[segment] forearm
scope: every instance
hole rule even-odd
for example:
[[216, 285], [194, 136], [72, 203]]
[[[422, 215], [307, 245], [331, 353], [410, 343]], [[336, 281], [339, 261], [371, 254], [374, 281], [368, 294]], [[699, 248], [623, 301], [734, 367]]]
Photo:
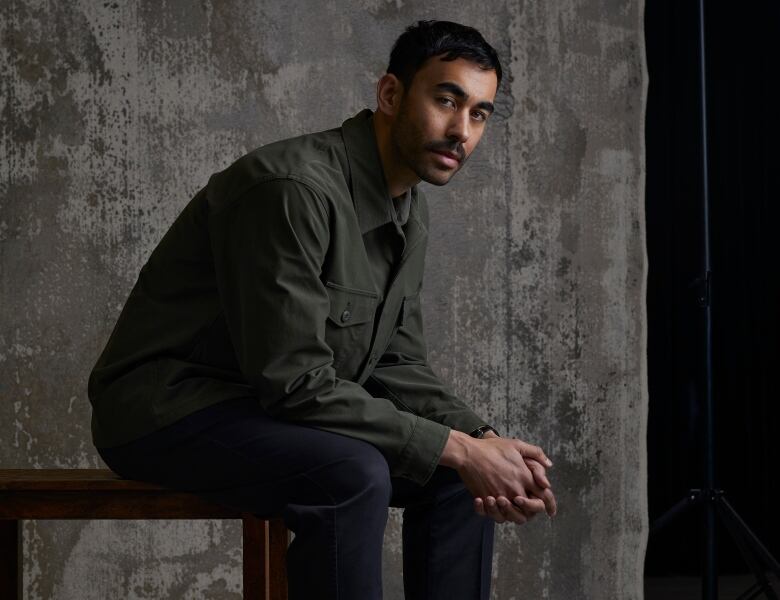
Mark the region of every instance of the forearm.
[[400, 410], [410, 412], [460, 431], [469, 433], [485, 423], [484, 419], [453, 394], [451, 390], [422, 359], [414, 362], [403, 362], [410, 359], [411, 353], [387, 352], [363, 385], [373, 395], [391, 399]]

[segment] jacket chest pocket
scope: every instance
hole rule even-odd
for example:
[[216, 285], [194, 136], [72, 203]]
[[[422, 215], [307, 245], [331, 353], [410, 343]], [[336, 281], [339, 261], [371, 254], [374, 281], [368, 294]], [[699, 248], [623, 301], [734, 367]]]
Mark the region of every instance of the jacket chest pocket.
[[334, 354], [333, 365], [338, 377], [350, 379], [356, 375], [362, 362], [369, 350], [373, 332], [376, 310], [380, 298], [375, 292], [347, 287], [329, 281], [325, 283], [330, 302], [330, 308], [326, 323], [326, 341]]

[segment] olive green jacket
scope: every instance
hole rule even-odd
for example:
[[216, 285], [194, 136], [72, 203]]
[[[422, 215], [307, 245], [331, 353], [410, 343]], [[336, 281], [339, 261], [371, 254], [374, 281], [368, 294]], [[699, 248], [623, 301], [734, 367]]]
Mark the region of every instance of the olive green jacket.
[[361, 439], [376, 446], [387, 459], [392, 474], [424, 484], [437, 466], [451, 428], [469, 432], [486, 423], [443, 384], [428, 363], [421, 313], [420, 298], [428, 233], [428, 210], [422, 191], [413, 186], [402, 256], [386, 288], [374, 280], [361, 234], [386, 217], [390, 198], [380, 160], [369, 109], [365, 109], [336, 128], [270, 143], [245, 155], [209, 181], [184, 208], [142, 268], [106, 346], [91, 373], [87, 390], [93, 407], [92, 436], [96, 447], [109, 447], [131, 441], [206, 406], [232, 398], [253, 396], [272, 417]]

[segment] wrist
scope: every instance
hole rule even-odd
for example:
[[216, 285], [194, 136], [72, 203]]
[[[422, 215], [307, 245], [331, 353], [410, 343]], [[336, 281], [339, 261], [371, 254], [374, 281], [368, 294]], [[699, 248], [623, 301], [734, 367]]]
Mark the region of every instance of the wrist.
[[458, 469], [462, 467], [467, 462], [469, 453], [469, 446], [475, 440], [467, 434], [451, 428], [448, 440], [442, 453], [439, 462], [440, 465]]

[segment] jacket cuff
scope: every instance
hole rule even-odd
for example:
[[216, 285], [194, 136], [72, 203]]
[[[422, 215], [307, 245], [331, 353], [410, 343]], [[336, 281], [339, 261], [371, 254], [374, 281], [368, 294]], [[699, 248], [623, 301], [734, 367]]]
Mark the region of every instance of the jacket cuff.
[[421, 485], [425, 485], [432, 475], [439, 464], [440, 459], [449, 438], [451, 427], [415, 415], [414, 427], [412, 433], [400, 454], [398, 463], [393, 475], [409, 479]]
[[446, 414], [446, 418], [442, 422], [453, 429], [469, 434], [481, 426], [486, 425], [493, 427], [492, 424], [487, 422], [481, 417], [469, 409]]

